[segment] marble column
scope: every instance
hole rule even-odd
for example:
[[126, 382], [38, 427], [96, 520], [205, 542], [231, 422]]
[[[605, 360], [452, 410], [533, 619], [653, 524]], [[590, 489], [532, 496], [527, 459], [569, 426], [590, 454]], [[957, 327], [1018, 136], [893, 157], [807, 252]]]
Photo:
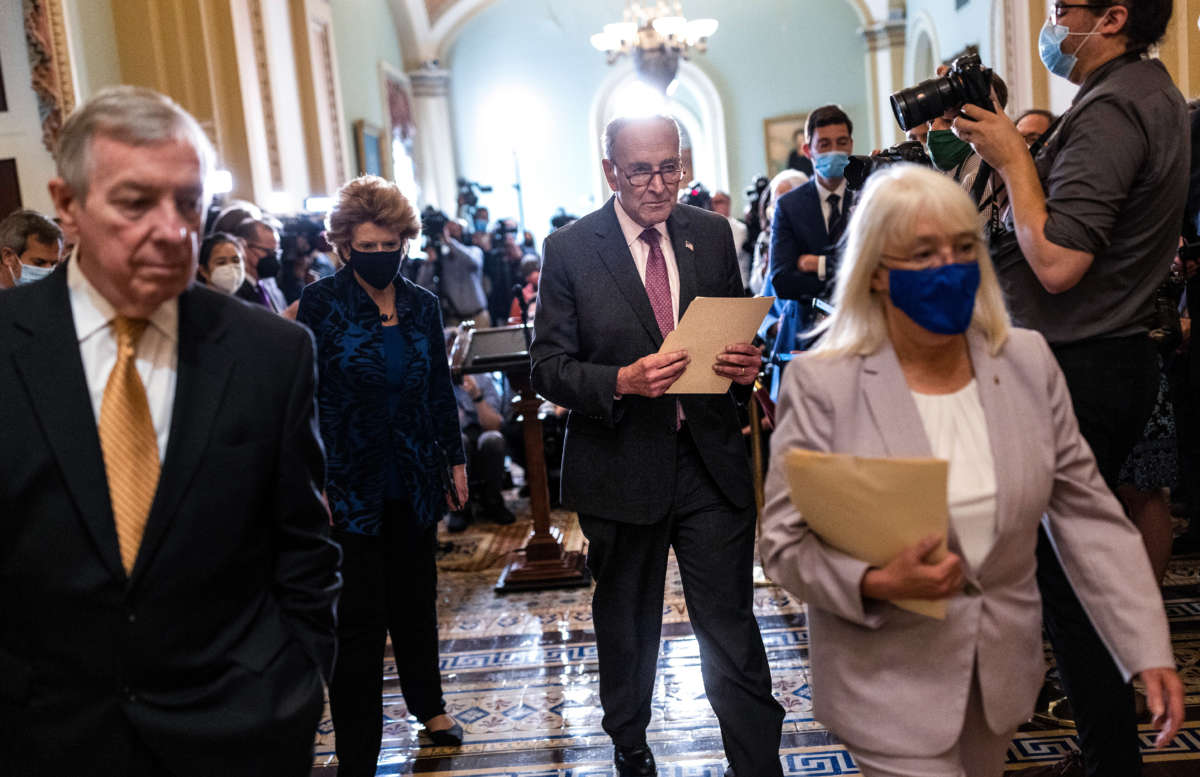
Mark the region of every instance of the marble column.
[[419, 69], [407, 73], [411, 82], [414, 101], [413, 109], [417, 132], [414, 141], [414, 155], [424, 204], [431, 204], [452, 215], [456, 213], [457, 193], [456, 169], [453, 148], [453, 129], [450, 118], [449, 97], [450, 73], [433, 62], [426, 62]]
[[[904, 140], [904, 133], [900, 129], [891, 110], [889, 96], [896, 91], [910, 85], [904, 83], [905, 30], [906, 24], [904, 18], [890, 18], [864, 27], [859, 30], [867, 46], [866, 60], [869, 86], [868, 98], [870, 102], [871, 132], [876, 147], [884, 148]], [[868, 153], [871, 149], [860, 143], [858, 153]]]

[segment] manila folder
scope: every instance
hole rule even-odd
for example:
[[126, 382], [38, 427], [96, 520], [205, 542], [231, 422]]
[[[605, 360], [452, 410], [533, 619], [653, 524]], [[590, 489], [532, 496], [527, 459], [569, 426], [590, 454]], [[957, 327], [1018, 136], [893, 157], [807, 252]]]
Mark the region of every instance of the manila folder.
[[691, 361], [681, 376], [667, 389], [666, 394], [721, 394], [729, 390], [732, 381], [712, 371], [718, 355], [728, 345], [752, 340], [774, 301], [774, 297], [733, 298], [697, 297], [692, 300], [678, 326], [665, 337], [659, 353], [688, 350]]
[[[946, 537], [949, 523], [947, 497], [948, 461], [929, 458], [870, 458], [793, 449], [786, 454], [786, 471], [791, 500], [812, 530], [834, 548], [877, 567], [883, 567], [903, 549], [933, 534]], [[945, 618], [946, 600], [913, 599], [892, 601], [898, 607], [938, 619]], [[947, 545], [944, 540], [930, 558], [934, 560], [944, 557]]]

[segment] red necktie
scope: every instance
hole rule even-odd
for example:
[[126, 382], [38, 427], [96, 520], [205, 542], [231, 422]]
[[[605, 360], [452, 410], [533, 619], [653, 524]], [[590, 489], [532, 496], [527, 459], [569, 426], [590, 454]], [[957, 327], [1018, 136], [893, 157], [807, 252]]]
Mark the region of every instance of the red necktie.
[[[649, 254], [646, 269], [645, 286], [660, 332], [664, 338], [674, 329], [674, 309], [665, 258], [660, 246], [661, 233], [657, 229], [647, 228], [638, 238], [649, 246]], [[685, 417], [681, 404], [676, 399], [676, 416], [675, 429], [679, 429]]]
[[645, 281], [646, 291], [661, 333], [664, 337], [674, 329], [674, 314], [672, 297], [666, 265], [665, 258], [660, 246], [661, 233], [657, 229], [647, 228], [638, 238], [649, 246], [649, 254], [646, 268]]

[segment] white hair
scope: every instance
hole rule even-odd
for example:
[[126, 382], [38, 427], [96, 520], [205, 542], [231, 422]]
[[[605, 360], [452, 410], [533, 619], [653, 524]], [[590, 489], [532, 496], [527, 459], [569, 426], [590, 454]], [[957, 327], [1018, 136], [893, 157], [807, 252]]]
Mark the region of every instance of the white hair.
[[823, 336], [813, 352], [823, 355], [867, 355], [876, 352], [888, 337], [883, 295], [871, 289], [871, 280], [885, 253], [904, 253], [913, 245], [918, 222], [924, 218], [935, 222], [948, 233], [972, 232], [979, 236], [978, 262], [981, 276], [970, 327], [983, 333], [993, 354], [998, 353], [1008, 336], [1010, 322], [984, 237], [982, 221], [972, 200], [951, 178], [920, 165], [898, 164], [879, 171], [870, 177], [847, 228], [845, 248], [838, 272], [833, 302], [836, 311], [812, 332]]
[[682, 145], [682, 136], [677, 121], [671, 116], [663, 114], [657, 114], [652, 116], [640, 117], [618, 117], [611, 120], [606, 126], [603, 139], [604, 147], [604, 158], [610, 161], [615, 161], [613, 155], [618, 135], [626, 128], [636, 125], [646, 125], [660, 122], [670, 124], [674, 131], [677, 139], [677, 146]]
[[126, 85], [102, 89], [67, 118], [59, 137], [55, 156], [58, 175], [79, 198], [86, 199], [91, 169], [90, 152], [93, 138], [100, 135], [134, 146], [154, 145], [173, 140], [185, 140], [194, 147], [201, 161], [202, 173], [206, 178], [214, 163], [215, 155], [211, 142], [195, 119], [172, 99], [150, 89]]
[[766, 207], [766, 215], [769, 223], [773, 223], [775, 204], [780, 195], [779, 190], [784, 184], [788, 184], [788, 191], [799, 187], [808, 182], [809, 176], [800, 171], [788, 168], [775, 175], [769, 182], [767, 189], [769, 195]]

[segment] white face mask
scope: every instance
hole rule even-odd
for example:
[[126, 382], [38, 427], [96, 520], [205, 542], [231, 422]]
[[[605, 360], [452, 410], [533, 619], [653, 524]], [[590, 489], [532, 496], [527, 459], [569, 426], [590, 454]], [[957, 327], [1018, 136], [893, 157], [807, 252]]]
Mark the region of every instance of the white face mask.
[[216, 288], [230, 295], [243, 284], [245, 277], [244, 266], [240, 263], [222, 265], [213, 269], [210, 273], [210, 284]]

